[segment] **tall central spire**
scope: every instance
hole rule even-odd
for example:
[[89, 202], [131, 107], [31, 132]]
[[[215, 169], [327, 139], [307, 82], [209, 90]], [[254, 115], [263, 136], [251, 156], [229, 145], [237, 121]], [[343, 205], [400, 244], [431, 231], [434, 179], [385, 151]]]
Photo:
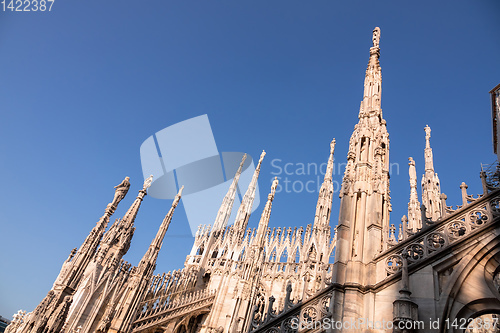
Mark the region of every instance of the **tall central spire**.
[[374, 116], [378, 116], [382, 119], [381, 100], [381, 86], [382, 80], [380, 62], [379, 64], [380, 50], [379, 44], [380, 40], [380, 28], [376, 27], [373, 31], [373, 35], [372, 39], [373, 45], [370, 49], [370, 56], [365, 76], [363, 101], [361, 103], [359, 117]]
[[381, 87], [382, 79], [379, 61], [380, 51], [380, 30], [377, 26], [373, 31], [369, 60], [364, 82], [364, 91], [359, 113], [359, 119], [350, 138], [346, 167], [340, 194], [339, 222], [336, 231], [336, 249], [332, 280], [350, 286], [349, 289], [334, 291], [330, 304], [334, 304], [332, 317], [333, 321], [355, 321], [365, 316], [364, 308], [369, 307], [370, 300], [365, 298], [366, 291], [353, 286], [372, 284], [374, 275], [371, 265], [373, 258], [389, 246], [389, 215], [391, 210], [389, 184], [389, 136], [386, 126], [386, 121], [382, 118], [381, 99]]
[[348, 239], [349, 248], [347, 256], [356, 261], [367, 262], [383, 249], [384, 241], [388, 239], [390, 203], [389, 180], [389, 137], [386, 127], [386, 121], [382, 118], [381, 99], [381, 68], [379, 63], [380, 47], [380, 30], [377, 26], [373, 31], [372, 41], [373, 45], [370, 49], [370, 55], [364, 82], [364, 92], [359, 114], [359, 120], [350, 139], [346, 168], [340, 194], [341, 202], [339, 221], [339, 226], [344, 226], [350, 231], [343, 236], [337, 235]]

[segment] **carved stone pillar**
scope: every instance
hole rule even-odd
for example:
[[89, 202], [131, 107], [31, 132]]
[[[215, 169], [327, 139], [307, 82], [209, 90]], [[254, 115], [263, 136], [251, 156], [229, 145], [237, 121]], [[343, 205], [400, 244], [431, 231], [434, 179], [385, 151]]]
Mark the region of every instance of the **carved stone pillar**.
[[411, 293], [409, 290], [408, 263], [407, 259], [409, 254], [405, 253], [403, 254], [402, 273], [402, 289], [398, 292], [401, 294], [400, 298], [393, 302], [393, 327], [394, 325], [393, 333], [407, 333], [414, 332], [413, 327], [413, 322], [418, 321], [418, 305], [412, 301], [410, 297]]

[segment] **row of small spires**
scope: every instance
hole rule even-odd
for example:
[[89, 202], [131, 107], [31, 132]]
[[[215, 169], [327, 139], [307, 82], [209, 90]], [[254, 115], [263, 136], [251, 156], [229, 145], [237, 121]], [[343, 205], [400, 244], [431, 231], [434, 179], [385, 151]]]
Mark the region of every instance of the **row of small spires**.
[[422, 221], [424, 222], [423, 227], [414, 232], [408, 228], [408, 219], [406, 215], [402, 216], [397, 236], [396, 235], [396, 228], [394, 224], [391, 224], [389, 230], [389, 238], [388, 240], [389, 246], [393, 245], [410, 237], [422, 231], [446, 217], [448, 215], [467, 206], [480, 198], [487, 193], [488, 187], [485, 182], [486, 178], [483, 171], [481, 171], [481, 178], [483, 186], [483, 194], [479, 194], [474, 199], [474, 195], [469, 195], [467, 192], [468, 187], [464, 181], [460, 185], [462, 201], [462, 205], [456, 205], [455, 210], [452, 206], [448, 206], [446, 202], [447, 198], [446, 193], [441, 193], [440, 197], [441, 201], [441, 215], [439, 219], [435, 221], [433, 221], [426, 216], [426, 209], [425, 205], [421, 204], [421, 211]]
[[[300, 227], [282, 227], [284, 228], [279, 227], [267, 228], [267, 237], [270, 242], [274, 239], [278, 239], [281, 243], [287, 239], [291, 240], [292, 242], [300, 238], [302, 242], [302, 236], [304, 233], [304, 229], [301, 225]], [[211, 229], [211, 225], [200, 225], [198, 230], [194, 238], [200, 238], [209, 237]], [[249, 240], [255, 237], [258, 228], [248, 228], [246, 231], [246, 238]], [[222, 237], [229, 237], [234, 231], [234, 226], [227, 226], [220, 235]], [[311, 223], [306, 226], [305, 236], [304, 240], [307, 240], [314, 230]]]

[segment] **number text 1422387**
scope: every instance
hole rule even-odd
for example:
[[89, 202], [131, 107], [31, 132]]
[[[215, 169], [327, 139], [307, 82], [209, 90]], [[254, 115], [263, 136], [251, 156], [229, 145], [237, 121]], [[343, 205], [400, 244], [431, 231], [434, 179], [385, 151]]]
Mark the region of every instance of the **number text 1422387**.
[[21, 12], [30, 12], [30, 11], [34, 12], [41, 11], [39, 12], [51, 11], [53, 5], [56, 0], [3, 0], [0, 2], [2, 11]]

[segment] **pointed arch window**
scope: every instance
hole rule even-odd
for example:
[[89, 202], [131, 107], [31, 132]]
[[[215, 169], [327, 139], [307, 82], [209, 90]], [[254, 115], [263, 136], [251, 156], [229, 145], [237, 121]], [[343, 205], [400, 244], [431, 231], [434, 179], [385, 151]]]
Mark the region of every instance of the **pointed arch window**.
[[269, 259], [269, 261], [276, 261], [277, 252], [276, 247], [274, 247], [270, 254]]
[[282, 263], [286, 263], [288, 260], [288, 253], [286, 248], [285, 248], [280, 257], [279, 260]]

